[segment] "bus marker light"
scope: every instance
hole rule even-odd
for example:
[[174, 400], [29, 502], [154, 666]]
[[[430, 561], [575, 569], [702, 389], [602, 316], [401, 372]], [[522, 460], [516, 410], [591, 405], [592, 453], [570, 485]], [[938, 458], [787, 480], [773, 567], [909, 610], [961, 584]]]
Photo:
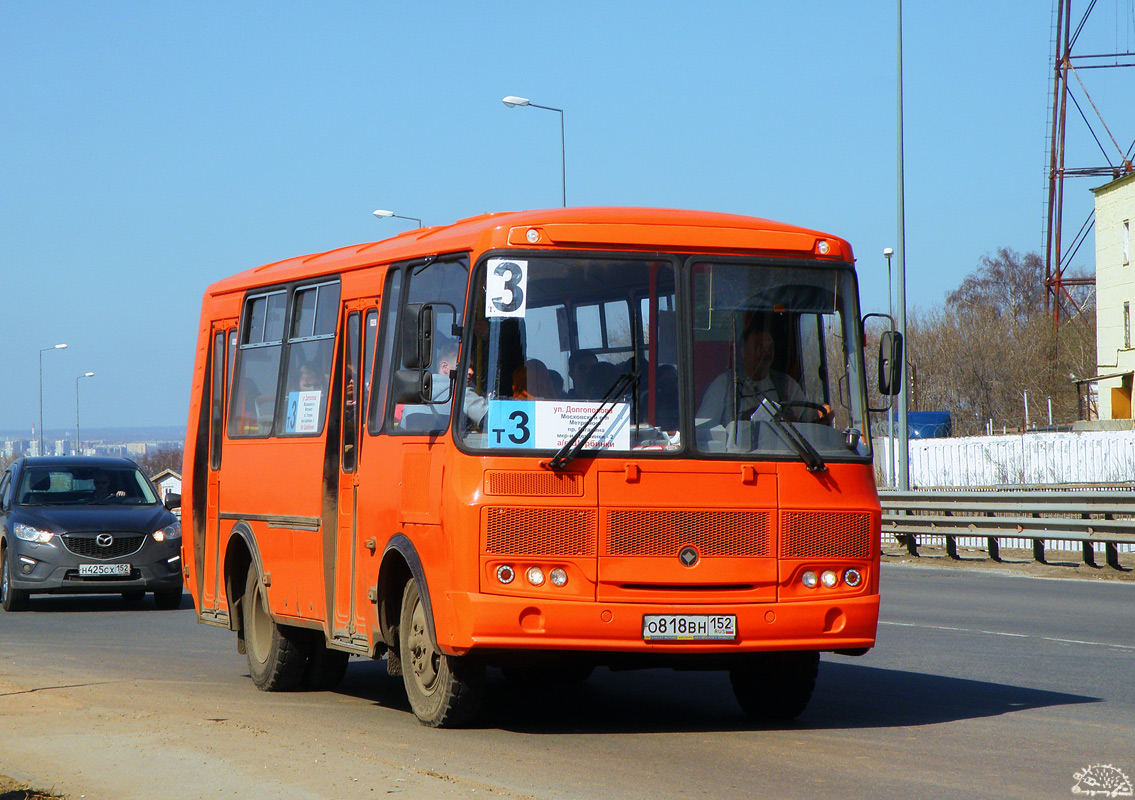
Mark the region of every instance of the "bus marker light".
[[541, 586], [545, 581], [545, 577], [542, 569], [538, 567], [531, 567], [526, 571], [526, 576], [529, 583], [534, 586]]
[[818, 583], [818, 579], [816, 573], [810, 570], [803, 573], [801, 577], [801, 581], [806, 588], [815, 588]]
[[540, 232], [535, 228], [531, 228], [526, 232], [526, 237], [529, 243], [535, 243], [539, 241], [540, 236]]
[[561, 587], [567, 584], [568, 578], [566, 571], [561, 568], [554, 568], [550, 574], [550, 579], [552, 584], [557, 587]]
[[821, 575], [821, 581], [826, 588], [834, 588], [838, 583], [839, 579], [837, 574], [831, 570], [825, 570]]
[[852, 568], [845, 571], [843, 577], [845, 583], [850, 587], [858, 587], [862, 581], [862, 575], [859, 570]]
[[515, 570], [509, 565], [500, 565], [496, 571], [496, 576], [499, 582], [506, 585], [512, 582], [515, 577]]

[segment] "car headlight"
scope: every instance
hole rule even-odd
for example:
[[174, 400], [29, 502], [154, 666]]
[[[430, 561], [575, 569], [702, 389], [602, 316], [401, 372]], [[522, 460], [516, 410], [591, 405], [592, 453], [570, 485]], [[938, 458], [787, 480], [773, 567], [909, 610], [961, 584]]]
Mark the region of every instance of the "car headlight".
[[41, 543], [48, 543], [55, 534], [53, 532], [37, 528], [20, 523], [14, 523], [13, 527], [13, 531], [17, 538], [25, 541]]
[[154, 539], [159, 542], [181, 539], [181, 527], [179, 522], [175, 522], [157, 531], [152, 534]]

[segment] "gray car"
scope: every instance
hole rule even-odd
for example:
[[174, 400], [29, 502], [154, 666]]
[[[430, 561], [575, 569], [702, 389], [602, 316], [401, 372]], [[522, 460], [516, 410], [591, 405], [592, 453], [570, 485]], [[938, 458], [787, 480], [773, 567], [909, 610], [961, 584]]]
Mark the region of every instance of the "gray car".
[[[19, 459], [7, 468], [0, 482], [0, 604], [7, 612], [26, 609], [31, 594], [120, 593], [128, 603], [138, 603], [147, 591], [153, 592], [158, 608], [178, 608], [182, 599], [181, 529], [178, 520], [159, 499], [158, 491], [132, 460], [122, 458], [46, 457]], [[168, 505], [176, 507], [180, 499], [173, 496]]]

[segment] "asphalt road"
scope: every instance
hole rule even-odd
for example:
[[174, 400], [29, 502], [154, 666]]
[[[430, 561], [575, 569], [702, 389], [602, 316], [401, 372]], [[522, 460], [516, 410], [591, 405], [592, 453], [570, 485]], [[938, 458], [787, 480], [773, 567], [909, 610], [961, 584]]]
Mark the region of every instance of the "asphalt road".
[[353, 660], [343, 685], [334, 693], [266, 694], [255, 691], [231, 633], [195, 624], [187, 595], [181, 611], [126, 610], [116, 598], [34, 598], [27, 614], [0, 614], [0, 773], [87, 799], [227, 797], [328, 798], [402, 794], [407, 797], [594, 798], [633, 800], [676, 798], [809, 798], [1068, 797], [1085, 767], [1110, 764], [1135, 779], [1135, 584], [1026, 578], [1000, 573], [886, 565], [878, 647], [862, 659], [824, 655], [814, 700], [799, 720], [788, 726], [757, 728], [738, 711], [724, 673], [598, 672], [584, 685], [559, 692], [526, 692], [491, 672], [486, 713], [475, 730], [439, 731], [421, 727], [406, 708], [399, 681], [386, 677], [383, 663]]

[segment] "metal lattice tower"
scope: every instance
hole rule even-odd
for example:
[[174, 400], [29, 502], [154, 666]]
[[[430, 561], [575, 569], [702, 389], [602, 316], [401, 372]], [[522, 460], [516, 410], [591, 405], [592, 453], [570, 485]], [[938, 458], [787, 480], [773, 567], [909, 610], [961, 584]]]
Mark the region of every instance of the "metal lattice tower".
[[[1045, 259], [1046, 309], [1052, 312], [1055, 326], [1059, 326], [1062, 303], [1067, 302], [1079, 311], [1079, 305], [1067, 287], [1094, 284], [1094, 278], [1065, 277], [1063, 272], [1094, 226], [1094, 212], [1090, 213], [1069, 245], [1065, 246], [1062, 235], [1064, 181], [1066, 177], [1106, 177], [1114, 179], [1132, 172], [1132, 155], [1135, 150], [1135, 140], [1126, 150], [1116, 141], [1080, 74], [1087, 70], [1135, 67], [1135, 53], [1129, 48], [1124, 52], [1081, 54], [1074, 52], [1078, 39], [1098, 0], [1090, 0], [1073, 30], [1072, 0], [1054, 0], [1054, 34], [1053, 88], [1050, 123], [1048, 186]], [[1099, 148], [1106, 165], [1066, 167], [1065, 137], [1070, 100]], [[1098, 126], [1105, 133], [1102, 139], [1076, 94], [1086, 100]]]

